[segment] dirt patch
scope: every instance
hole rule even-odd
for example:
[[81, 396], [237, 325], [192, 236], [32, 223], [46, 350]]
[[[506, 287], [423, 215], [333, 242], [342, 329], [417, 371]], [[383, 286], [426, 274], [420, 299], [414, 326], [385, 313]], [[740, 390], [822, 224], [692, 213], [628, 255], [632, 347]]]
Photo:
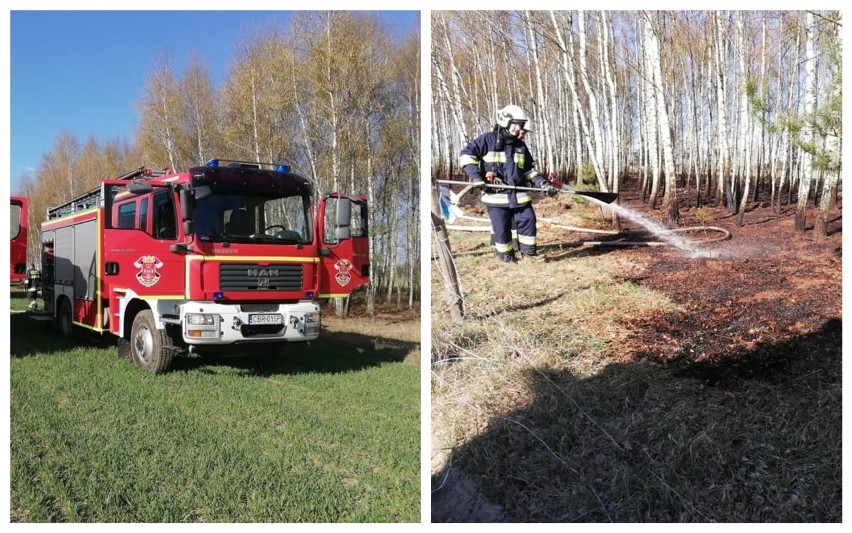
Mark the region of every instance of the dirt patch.
[[[713, 223], [730, 231], [732, 239], [709, 247], [711, 258], [687, 259], [676, 249], [637, 249], [624, 252], [648, 265], [640, 275], [626, 278], [664, 293], [683, 306], [684, 312], [677, 316], [639, 316], [627, 321], [632, 333], [625, 346], [636, 359], [645, 358], [659, 362], [696, 362], [719, 361], [762, 344], [778, 343], [808, 332], [819, 331], [828, 321], [841, 318], [841, 208], [835, 207], [831, 212], [828, 236], [817, 235], [812, 228], [802, 234], [793, 231], [792, 206], [778, 216], [767, 207], [758, 207], [747, 213], [745, 227], [736, 227], [734, 217], [720, 207], [707, 208], [715, 218]], [[628, 197], [626, 205], [647, 211], [641, 203]], [[689, 225], [695, 209], [684, 212], [684, 222]], [[812, 207], [809, 217], [813, 222], [818, 213]]]

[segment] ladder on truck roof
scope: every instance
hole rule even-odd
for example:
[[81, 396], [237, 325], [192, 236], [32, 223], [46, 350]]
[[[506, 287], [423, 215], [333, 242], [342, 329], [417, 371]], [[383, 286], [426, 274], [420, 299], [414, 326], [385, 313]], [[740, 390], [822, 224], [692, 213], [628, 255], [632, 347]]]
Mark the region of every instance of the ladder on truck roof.
[[[75, 213], [98, 207], [101, 203], [101, 193], [102, 187], [98, 187], [61, 204], [47, 209], [47, 219], [51, 220], [71, 215]], [[147, 179], [151, 179], [165, 175], [169, 169], [155, 171], [143, 166], [115, 178], [115, 180], [131, 180], [139, 178]]]

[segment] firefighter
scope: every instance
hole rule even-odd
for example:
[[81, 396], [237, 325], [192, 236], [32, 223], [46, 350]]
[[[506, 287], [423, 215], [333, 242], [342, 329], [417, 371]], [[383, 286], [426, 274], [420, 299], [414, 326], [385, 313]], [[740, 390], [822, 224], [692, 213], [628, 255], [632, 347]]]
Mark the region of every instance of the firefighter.
[[39, 289], [41, 282], [41, 272], [36, 267], [35, 263], [33, 263], [27, 273], [25, 282], [29, 309], [34, 311], [36, 309], [38, 289]]
[[534, 161], [522, 137], [531, 130], [527, 127], [529, 119], [524, 110], [515, 105], [507, 105], [498, 112], [497, 123], [492, 132], [487, 132], [468, 144], [460, 153], [460, 164], [473, 184], [484, 189], [481, 199], [486, 206], [492, 227], [493, 241], [497, 258], [504, 263], [515, 263], [516, 259], [512, 238], [513, 221], [517, 229], [518, 249], [522, 257], [539, 261], [545, 259], [537, 252], [536, 237], [536, 217], [529, 192], [492, 188], [489, 184], [501, 184], [528, 187], [532, 185], [541, 188], [549, 196], [555, 196], [558, 190], [542, 175], [533, 168]]

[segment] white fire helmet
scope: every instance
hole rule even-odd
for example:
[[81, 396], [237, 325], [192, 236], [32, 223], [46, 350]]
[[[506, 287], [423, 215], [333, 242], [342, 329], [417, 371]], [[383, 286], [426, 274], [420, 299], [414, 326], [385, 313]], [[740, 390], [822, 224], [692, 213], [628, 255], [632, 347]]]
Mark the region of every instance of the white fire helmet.
[[516, 105], [508, 105], [498, 111], [497, 121], [500, 126], [506, 128], [510, 122], [525, 122], [529, 120], [529, 118], [525, 111]]

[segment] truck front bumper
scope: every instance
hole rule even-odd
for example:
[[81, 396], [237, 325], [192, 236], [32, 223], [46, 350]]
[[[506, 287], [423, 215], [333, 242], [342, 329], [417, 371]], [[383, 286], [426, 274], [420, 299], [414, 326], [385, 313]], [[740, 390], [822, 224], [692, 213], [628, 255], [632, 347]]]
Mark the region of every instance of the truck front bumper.
[[180, 318], [183, 340], [190, 345], [220, 345], [240, 343], [288, 341], [287, 342], [311, 341], [318, 337], [321, 325], [320, 306], [314, 301], [307, 300], [296, 303], [282, 303], [228, 304], [212, 302], [188, 302], [181, 307]]

